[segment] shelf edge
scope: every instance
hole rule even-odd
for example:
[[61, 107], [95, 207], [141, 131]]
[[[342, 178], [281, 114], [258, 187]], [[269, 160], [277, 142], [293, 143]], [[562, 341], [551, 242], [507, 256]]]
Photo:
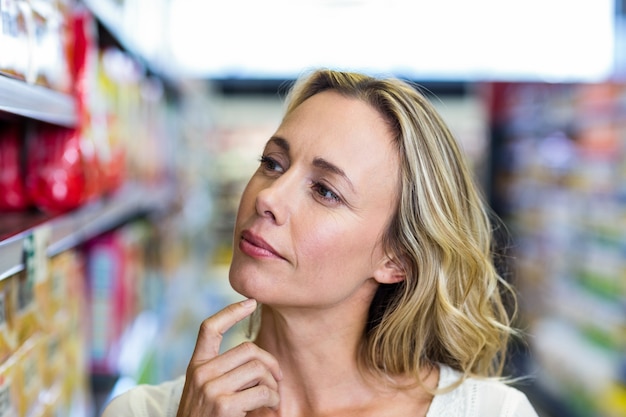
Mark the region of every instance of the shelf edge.
[[51, 90], [42, 86], [30, 84], [4, 75], [0, 75], [0, 110], [12, 114], [26, 117], [49, 123], [70, 127], [74, 127], [77, 123], [77, 112], [75, 102], [71, 96], [66, 94]]
[[171, 190], [166, 186], [161, 190], [155, 190], [135, 185], [127, 185], [113, 195], [94, 202], [67, 214], [56, 217], [41, 224], [20, 232], [4, 241], [0, 241], [0, 281], [9, 277], [23, 270], [23, 249], [24, 239], [39, 228], [50, 228], [50, 238], [47, 247], [47, 256], [52, 257], [109, 230], [113, 229], [131, 219], [153, 211], [158, 211], [167, 206], [172, 198]]
[[23, 246], [24, 236], [20, 235], [9, 239], [0, 243], [0, 281], [20, 272], [24, 269], [23, 260]]

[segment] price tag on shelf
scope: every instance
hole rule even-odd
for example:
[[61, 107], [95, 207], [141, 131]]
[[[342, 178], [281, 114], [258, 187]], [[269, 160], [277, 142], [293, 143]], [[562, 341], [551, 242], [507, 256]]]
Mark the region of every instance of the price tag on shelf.
[[47, 249], [50, 233], [49, 227], [44, 226], [36, 228], [23, 239], [23, 257], [24, 271], [18, 275], [16, 323], [18, 343], [23, 343], [27, 340], [40, 328], [45, 302], [36, 299], [37, 295], [45, 292], [44, 288], [48, 275], [48, 268], [49, 258], [47, 254]]
[[48, 271], [49, 258], [47, 253], [47, 249], [49, 245], [51, 233], [51, 227], [48, 225], [43, 225], [35, 228], [24, 240], [24, 264], [28, 280], [35, 284], [45, 281]]

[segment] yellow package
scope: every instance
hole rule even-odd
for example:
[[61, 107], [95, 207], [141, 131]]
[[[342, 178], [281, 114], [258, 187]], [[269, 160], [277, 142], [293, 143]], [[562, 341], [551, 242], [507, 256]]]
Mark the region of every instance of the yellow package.
[[64, 309], [64, 304], [70, 302], [67, 296], [68, 295], [67, 286], [68, 265], [71, 261], [71, 255], [72, 251], [65, 251], [51, 258], [49, 264], [49, 271], [47, 285], [39, 287], [42, 289], [47, 288], [46, 294], [38, 294], [38, 304], [45, 306], [47, 316], [49, 320], [57, 320], [56, 316]]
[[63, 343], [62, 348], [65, 361], [66, 394], [70, 397], [79, 392], [85, 392], [88, 386], [89, 364], [89, 360], [87, 355], [88, 349], [86, 339], [83, 334], [79, 334], [75, 332], [69, 331], [63, 339]]
[[17, 295], [16, 324], [18, 343], [23, 343], [27, 340], [37, 331], [42, 329], [45, 322], [46, 307], [48, 303], [48, 293], [47, 288], [49, 259], [47, 253], [50, 229], [45, 227], [40, 227], [24, 239], [24, 270], [17, 275]]
[[20, 409], [21, 409], [19, 384], [15, 377], [16, 363], [16, 356], [13, 355], [0, 365], [0, 415], [8, 417], [17, 417]]
[[30, 281], [26, 272], [22, 271], [15, 276], [17, 297], [16, 296], [15, 317], [15, 329], [18, 347], [33, 336], [35, 333], [43, 328], [43, 315], [41, 311], [38, 311], [34, 296], [34, 285]]
[[[78, 250], [72, 249], [63, 252], [50, 259], [49, 288], [48, 298], [50, 310], [48, 317], [54, 319], [53, 330], [57, 330], [70, 329], [76, 326], [85, 326], [87, 324], [86, 317], [86, 300], [87, 293], [85, 287], [84, 255]], [[81, 327], [81, 331], [87, 331], [82, 327]]]
[[599, 402], [600, 410], [606, 417], [622, 417], [626, 415], [626, 385], [615, 383], [610, 385], [601, 398]]
[[14, 379], [19, 389], [18, 410], [19, 416], [27, 416], [39, 406], [39, 398], [40, 394], [43, 390], [42, 375], [43, 377], [45, 363], [42, 352], [42, 337], [38, 334], [29, 339], [20, 347], [15, 355], [15, 360]]
[[42, 383], [45, 389], [49, 389], [65, 380], [67, 369], [72, 367], [73, 363], [68, 363], [65, 351], [64, 344], [68, 343], [64, 333], [58, 332], [51, 332], [41, 336], [42, 348], [42, 352], [44, 359], [44, 368], [42, 374]]
[[[46, 395], [41, 400], [41, 406], [37, 410], [37, 417], [54, 417], [71, 415], [68, 404], [64, 400], [62, 388], [63, 388], [61, 384], [57, 384], [46, 391]], [[34, 415], [29, 417], [35, 417]]]
[[5, 360], [17, 350], [18, 343], [14, 319], [15, 307], [14, 298], [16, 294], [16, 288], [15, 286], [17, 278], [11, 277], [0, 281], [0, 362]]

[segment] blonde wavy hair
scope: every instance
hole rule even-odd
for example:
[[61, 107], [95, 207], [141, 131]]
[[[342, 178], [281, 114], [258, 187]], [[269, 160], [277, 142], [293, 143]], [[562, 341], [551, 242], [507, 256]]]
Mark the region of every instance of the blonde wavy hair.
[[299, 79], [289, 92], [286, 102], [286, 116], [310, 97], [323, 91], [330, 90], [368, 103], [382, 115], [392, 130], [400, 160], [399, 203], [383, 237], [383, 246], [389, 255], [400, 263], [406, 272], [406, 279], [399, 284], [381, 285], [373, 300], [361, 347], [361, 366], [381, 377], [392, 375], [415, 375], [421, 385], [420, 370], [437, 363], [446, 364], [464, 375], [452, 388], [468, 377], [497, 377], [502, 376], [509, 338], [517, 333], [512, 326], [512, 319], [503, 301], [503, 293], [510, 294], [515, 306], [515, 295], [511, 287], [498, 273], [494, 263], [492, 224], [488, 208], [474, 183], [474, 177], [454, 137], [429, 100], [413, 84], [394, 78], [376, 78], [362, 74], [325, 70], [315, 71]]

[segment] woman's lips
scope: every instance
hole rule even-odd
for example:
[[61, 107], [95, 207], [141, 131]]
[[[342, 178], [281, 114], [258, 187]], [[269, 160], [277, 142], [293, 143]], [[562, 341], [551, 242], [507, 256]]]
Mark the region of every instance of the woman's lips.
[[242, 232], [242, 238], [239, 243], [239, 247], [242, 252], [252, 257], [259, 258], [275, 258], [284, 259], [275, 249], [259, 236], [247, 230]]

